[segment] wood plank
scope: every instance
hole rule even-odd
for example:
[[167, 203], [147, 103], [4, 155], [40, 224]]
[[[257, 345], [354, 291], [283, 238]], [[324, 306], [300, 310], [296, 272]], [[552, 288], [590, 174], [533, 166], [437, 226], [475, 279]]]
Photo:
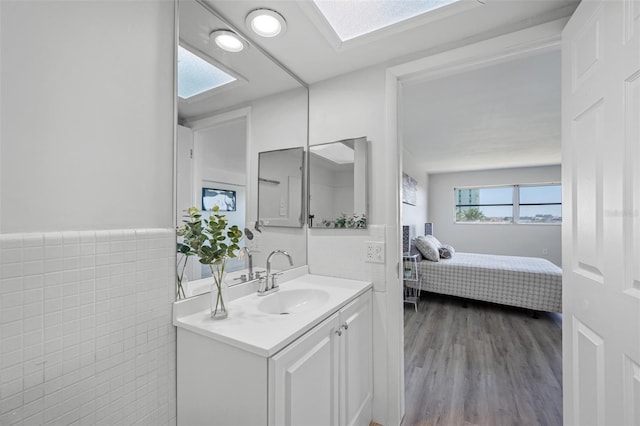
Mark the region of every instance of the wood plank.
[[425, 425], [562, 425], [562, 357], [561, 316], [557, 314], [540, 313], [538, 319], [534, 319], [527, 310], [468, 300], [468, 308], [462, 308], [461, 299], [437, 294], [425, 293], [416, 313], [412, 306], [405, 309], [405, 374], [406, 410], [402, 426]]

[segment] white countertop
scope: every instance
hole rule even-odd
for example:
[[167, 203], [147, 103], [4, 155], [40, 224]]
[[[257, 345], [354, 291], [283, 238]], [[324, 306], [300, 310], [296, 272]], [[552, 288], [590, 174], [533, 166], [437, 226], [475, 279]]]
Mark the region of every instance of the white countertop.
[[[260, 296], [254, 293], [228, 302], [229, 315], [226, 319], [214, 320], [210, 318], [209, 294], [198, 296], [199, 300], [188, 300], [176, 302], [174, 306], [174, 325], [187, 330], [248, 351], [264, 357], [272, 356], [316, 325], [372, 287], [371, 282], [337, 278], [306, 274], [280, 284], [280, 292], [296, 289], [324, 290], [329, 297], [319, 305], [308, 310], [287, 315], [267, 314], [258, 309], [258, 304], [272, 295]], [[204, 302], [202, 298], [206, 298], [206, 310]]]

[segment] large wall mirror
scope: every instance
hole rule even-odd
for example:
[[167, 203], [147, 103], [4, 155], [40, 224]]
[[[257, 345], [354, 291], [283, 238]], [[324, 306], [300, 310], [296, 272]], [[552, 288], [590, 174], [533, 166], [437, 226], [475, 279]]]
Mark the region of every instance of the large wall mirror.
[[309, 149], [309, 226], [313, 228], [367, 228], [368, 218], [368, 145], [366, 137], [361, 137], [312, 146]]
[[[295, 228], [276, 226], [260, 226], [258, 210], [260, 152], [286, 152], [301, 157], [307, 144], [308, 90], [304, 84], [249, 40], [243, 21], [230, 21], [227, 16], [238, 15], [236, 2], [218, 2], [214, 4], [203, 0], [179, 0], [178, 99], [178, 128], [176, 144], [176, 210], [177, 226], [181, 226], [186, 210], [193, 206], [200, 209], [217, 205], [230, 223], [238, 226], [244, 233], [240, 245], [248, 255], [227, 261], [227, 282], [230, 286], [248, 281], [250, 265], [254, 273], [265, 269], [266, 259], [270, 252], [277, 249], [287, 250], [291, 254], [295, 267], [307, 264], [306, 231], [301, 225], [302, 210], [298, 213], [288, 208], [303, 199], [302, 159], [295, 167], [300, 175], [299, 183], [292, 171], [283, 178], [272, 174], [273, 180], [282, 180], [281, 188], [300, 184], [300, 192], [291, 190], [285, 206], [279, 200], [272, 219], [288, 217], [297, 224]], [[178, 252], [177, 275], [182, 277], [186, 298], [210, 290], [209, 268], [193, 257], [184, 260]], [[232, 30], [239, 35], [245, 45], [243, 51], [234, 53], [223, 51], [210, 38], [211, 32], [222, 29]], [[291, 268], [285, 257], [275, 257], [272, 266], [275, 270]], [[192, 75], [205, 69], [204, 76]], [[234, 8], [233, 13], [226, 8]]]

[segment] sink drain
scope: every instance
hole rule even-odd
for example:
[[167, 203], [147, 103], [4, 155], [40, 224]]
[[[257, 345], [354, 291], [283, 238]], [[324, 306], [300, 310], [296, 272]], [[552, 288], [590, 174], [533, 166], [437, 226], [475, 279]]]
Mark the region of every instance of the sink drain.
[[288, 312], [281, 312], [280, 315], [287, 315], [290, 313]]

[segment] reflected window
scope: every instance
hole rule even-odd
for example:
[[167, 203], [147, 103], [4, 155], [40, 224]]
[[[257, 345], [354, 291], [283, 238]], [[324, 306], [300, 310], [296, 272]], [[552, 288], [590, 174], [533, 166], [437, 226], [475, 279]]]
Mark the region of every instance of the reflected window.
[[223, 212], [229, 212], [236, 211], [236, 191], [210, 188], [202, 188], [202, 209], [206, 211], [211, 211], [215, 205], [218, 207], [218, 211]]

